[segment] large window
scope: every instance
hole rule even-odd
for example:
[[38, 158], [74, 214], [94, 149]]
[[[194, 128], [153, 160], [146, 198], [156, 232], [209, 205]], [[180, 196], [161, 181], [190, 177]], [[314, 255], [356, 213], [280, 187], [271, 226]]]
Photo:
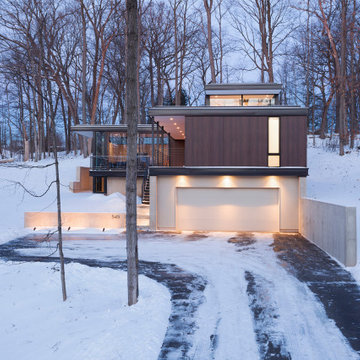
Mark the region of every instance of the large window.
[[274, 95], [243, 95], [243, 106], [266, 106], [275, 105], [275, 99]]
[[216, 95], [214, 96], [210, 96], [210, 106], [242, 106], [242, 95]]
[[275, 105], [275, 95], [210, 95], [210, 106], [268, 106]]
[[276, 167], [280, 166], [280, 119], [277, 117], [269, 117], [268, 120], [268, 166], [271, 167]]

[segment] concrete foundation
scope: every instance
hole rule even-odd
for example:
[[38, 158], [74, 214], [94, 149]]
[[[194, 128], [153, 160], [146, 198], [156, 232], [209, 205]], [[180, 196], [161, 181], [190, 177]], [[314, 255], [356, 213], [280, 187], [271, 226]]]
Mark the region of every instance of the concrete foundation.
[[300, 202], [300, 214], [299, 219], [300, 227], [300, 231], [303, 236], [334, 257], [346, 266], [355, 266], [357, 259], [356, 219], [356, 207], [347, 207], [303, 198]]

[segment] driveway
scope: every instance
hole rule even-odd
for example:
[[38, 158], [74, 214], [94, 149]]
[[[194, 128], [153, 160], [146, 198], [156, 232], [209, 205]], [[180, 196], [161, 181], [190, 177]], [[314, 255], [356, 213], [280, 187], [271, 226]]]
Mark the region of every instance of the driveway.
[[[172, 311], [159, 359], [320, 359], [360, 359], [360, 288], [348, 272], [315, 246], [298, 235], [237, 233], [188, 233], [184, 234], [143, 232], [139, 236], [140, 272], [167, 286], [171, 293]], [[126, 269], [125, 254], [125, 238], [122, 234], [120, 238], [103, 240], [78, 240], [76, 236], [65, 242], [64, 252], [68, 262], [73, 261], [92, 266]], [[0, 258], [18, 261], [56, 261], [50, 255], [51, 245], [25, 238], [0, 246]]]

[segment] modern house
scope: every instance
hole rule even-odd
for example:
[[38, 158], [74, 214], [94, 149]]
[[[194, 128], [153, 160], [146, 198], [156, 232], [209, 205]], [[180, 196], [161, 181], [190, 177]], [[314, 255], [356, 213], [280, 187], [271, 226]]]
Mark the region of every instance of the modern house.
[[[143, 183], [150, 182], [150, 225], [153, 230], [185, 230], [298, 232], [299, 226], [299, 207], [301, 187], [308, 173], [306, 161], [306, 138], [307, 108], [280, 105], [281, 84], [210, 84], [205, 87], [205, 106], [194, 107], [180, 106], [157, 106], [149, 109], [151, 124], [138, 124], [138, 194], [143, 195]], [[94, 138], [94, 151], [91, 161], [90, 174], [93, 178], [94, 192], [111, 193], [117, 191], [124, 192], [126, 156], [126, 125], [77, 125], [72, 130]]]

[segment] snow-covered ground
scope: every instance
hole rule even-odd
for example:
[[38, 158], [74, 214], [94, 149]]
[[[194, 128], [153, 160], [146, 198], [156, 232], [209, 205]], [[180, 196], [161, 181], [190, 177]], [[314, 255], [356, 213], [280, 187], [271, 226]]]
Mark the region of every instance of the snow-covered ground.
[[[278, 259], [271, 245], [274, 240], [270, 234], [258, 234], [242, 247], [227, 241], [234, 233], [213, 233], [196, 236], [185, 233], [181, 235], [153, 234], [141, 236], [139, 244], [139, 256], [141, 260], [164, 263], [173, 263], [206, 279], [207, 285], [204, 292], [205, 300], [196, 314], [194, 321], [194, 334], [189, 334], [191, 346], [185, 358], [231, 360], [239, 359], [254, 360], [262, 358], [257, 332], [269, 335], [274, 347], [281, 346], [283, 359], [288, 359], [285, 355], [290, 354], [292, 360], [354, 360], [359, 358], [333, 321], [327, 317], [323, 306], [305, 283], [296, 279]], [[124, 307], [125, 289], [123, 275], [103, 269], [88, 269], [74, 264], [66, 267], [69, 286], [69, 303], [61, 304], [58, 272], [54, 273], [49, 265], [35, 264], [1, 265], [0, 302], [6, 305], [0, 307], [0, 316], [4, 330], [0, 334], [0, 348], [8, 350], [10, 342], [16, 345], [16, 357], [5, 357], [10, 360], [24, 358], [23, 354], [33, 351], [37, 359], [75, 358], [92, 359], [114, 359], [117, 350], [119, 360], [151, 359], [156, 346], [159, 352], [159, 338], [164, 335], [164, 320], [169, 311], [166, 292], [141, 278], [140, 291], [140, 304], [130, 309]], [[116, 241], [66, 241], [64, 251], [67, 257], [110, 261], [126, 260], [126, 243], [124, 239]], [[256, 291], [260, 293], [259, 299], [265, 307], [257, 323], [254, 321], [249, 292], [249, 273], [256, 281]], [[144, 356], [130, 355], [121, 357], [128, 336], [135, 349], [144, 348]], [[49, 254], [51, 250], [45, 244], [39, 248], [22, 250], [20, 254], [41, 256]], [[150, 301], [148, 314], [143, 313], [145, 303]], [[183, 357], [170, 355], [167, 359], [178, 359]], [[126, 326], [130, 321], [135, 321], [128, 330]], [[36, 322], [36, 334], [32, 331]], [[154, 298], [160, 302], [155, 306]], [[136, 326], [140, 330], [137, 337]], [[102, 355], [103, 348], [108, 352]]]
[[[43, 197], [34, 197], [27, 193], [17, 182], [21, 183], [24, 187], [36, 195], [40, 195], [46, 190], [48, 185], [55, 179], [55, 173], [54, 166], [37, 168], [39, 166], [44, 166], [53, 163], [53, 159], [46, 159], [36, 163], [31, 162], [25, 163], [18, 163], [0, 164], [0, 197], [1, 201], [0, 208], [1, 217], [0, 224], [0, 243], [8, 241], [28, 232], [24, 227], [24, 211], [56, 211], [56, 190], [54, 183], [49, 191]], [[70, 212], [94, 211], [99, 212], [125, 212], [125, 197], [119, 193], [115, 193], [109, 196], [104, 196], [103, 194], [81, 193], [74, 194], [69, 189], [69, 183], [76, 180], [76, 166], [89, 166], [89, 158], [85, 159], [80, 156], [76, 157], [69, 155], [61, 157], [60, 163], [60, 167], [62, 210]], [[16, 165], [25, 166], [25, 167], [16, 167]]]
[[144, 276], [140, 276], [141, 293], [137, 305], [130, 308], [127, 306], [126, 281], [126, 272], [102, 268], [92, 268], [78, 264], [70, 264], [66, 266], [67, 289], [69, 297], [65, 303], [62, 300], [58, 265], [38, 263], [5, 263], [0, 260], [0, 337], [1, 359], [7, 360], [32, 359], [44, 360], [57, 359], [122, 360], [139, 359], [148, 360], [157, 358], [167, 327], [170, 310], [170, 294], [165, 287]]
[[[110, 269], [90, 268], [75, 263], [66, 266], [69, 299], [65, 304], [61, 300], [59, 276], [53, 264], [15, 263], [0, 262], [0, 341], [1, 357], [8, 360], [32, 358], [43, 359], [156, 359], [163, 340], [170, 311], [170, 295], [166, 288], [142, 275], [140, 302], [132, 308], [126, 307], [126, 273]], [[286, 273], [286, 269], [280, 266], [273, 251], [269, 246], [272, 241], [271, 235], [256, 235], [257, 242], [244, 252], [234, 252], [234, 245], [225, 241], [232, 234], [215, 234], [195, 242], [184, 234], [176, 239], [161, 236], [141, 239], [139, 246], [139, 257], [143, 260], [172, 263], [204, 277], [209, 282], [204, 293], [206, 300], [199, 310], [196, 321], [197, 329], [190, 355], [196, 359], [235, 359], [240, 358], [254, 360], [259, 358], [259, 348], [256, 340], [247, 290], [246, 272], [253, 274], [264, 286], [274, 312], [270, 326], [293, 359], [358, 359], [332, 320], [328, 319], [322, 306], [307, 286]], [[44, 197], [34, 198], [13, 183], [17, 180], [36, 194], [42, 193], [54, 178], [54, 167], [35, 169], [10, 167], [9, 164], [0, 167], [0, 244], [30, 232], [23, 229], [23, 211], [55, 210], [55, 186]], [[358, 225], [360, 216], [360, 151], [354, 151], [342, 157], [325, 149], [319, 141], [316, 147], [312, 147], [310, 139], [308, 153], [309, 176], [307, 183], [307, 196], [319, 200], [357, 207]], [[68, 156], [61, 159], [62, 198], [64, 211], [100, 209], [104, 211], [121, 211], [125, 208], [123, 198], [119, 193], [108, 197], [89, 193], [72, 194], [67, 185], [76, 178], [76, 166], [88, 166], [89, 159]], [[65, 242], [65, 256], [105, 259], [125, 259], [125, 241], [92, 242]], [[350, 270], [360, 282], [360, 265]], [[209, 339], [217, 339], [213, 352], [209, 351]], [[33, 166], [52, 163], [48, 158]], [[41, 251], [42, 255], [52, 252], [45, 247]], [[33, 255], [39, 250], [28, 250]]]

